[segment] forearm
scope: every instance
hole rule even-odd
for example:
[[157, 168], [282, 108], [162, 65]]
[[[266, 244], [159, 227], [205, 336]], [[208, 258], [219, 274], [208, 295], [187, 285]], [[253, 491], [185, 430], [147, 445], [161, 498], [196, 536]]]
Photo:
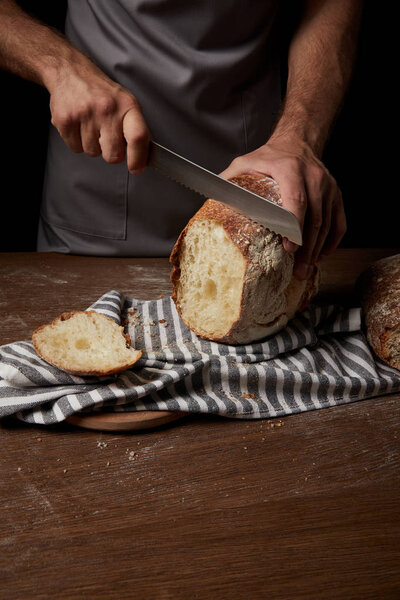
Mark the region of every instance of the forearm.
[[126, 157], [128, 169], [134, 174], [142, 172], [147, 163], [148, 149], [150, 135], [139, 104], [134, 95], [111, 79], [88, 57], [70, 43], [63, 35], [26, 14], [13, 0], [0, 0], [0, 67], [46, 87], [50, 94], [50, 107], [52, 122], [69, 148], [76, 153], [84, 152], [93, 157], [102, 155], [105, 161], [111, 163], [121, 162]]
[[307, 0], [303, 16], [290, 44], [288, 60], [288, 75], [287, 90], [281, 115], [272, 136], [274, 140], [283, 137], [293, 137], [306, 143], [317, 156], [321, 156], [335, 118], [339, 110], [350, 79], [354, 62], [362, 2], [361, 0]]
[[24, 78], [44, 86], [50, 91], [62, 75], [62, 71], [74, 63], [80, 62], [83, 64], [90, 61], [59, 32], [35, 19], [26, 13], [12, 0], [0, 0], [0, 67]]
[[[355, 55], [362, 0], [305, 0], [303, 16], [292, 39], [289, 50], [287, 91], [280, 117], [272, 134], [267, 142], [250, 153], [236, 158], [222, 174], [227, 179], [243, 173], [263, 173], [272, 177], [279, 185], [283, 207], [295, 214], [303, 230], [303, 244], [296, 252], [294, 275], [300, 279], [307, 279], [312, 275], [315, 263], [325, 254], [332, 252], [338, 245], [346, 230], [346, 220], [341, 193], [334, 179], [324, 166], [320, 159], [331, 128], [342, 102], [351, 74]], [[296, 245], [284, 239], [284, 248], [290, 252], [296, 251]]]

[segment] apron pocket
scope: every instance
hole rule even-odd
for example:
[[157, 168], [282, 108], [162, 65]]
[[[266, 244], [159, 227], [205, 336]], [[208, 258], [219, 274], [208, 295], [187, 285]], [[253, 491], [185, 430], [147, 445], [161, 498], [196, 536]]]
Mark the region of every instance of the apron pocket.
[[50, 132], [41, 211], [43, 218], [51, 225], [83, 234], [121, 240], [126, 239], [127, 219], [127, 192], [128, 172], [125, 161], [119, 164], [108, 164], [101, 157], [91, 158], [83, 153], [79, 154], [74, 153], [67, 147], [55, 128], [51, 127]]

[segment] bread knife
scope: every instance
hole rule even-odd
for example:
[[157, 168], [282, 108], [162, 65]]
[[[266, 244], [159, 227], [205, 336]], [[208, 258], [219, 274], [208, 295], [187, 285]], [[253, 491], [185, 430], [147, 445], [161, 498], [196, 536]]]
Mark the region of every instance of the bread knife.
[[299, 221], [293, 213], [271, 201], [266, 199], [231, 182], [183, 157], [169, 149], [151, 140], [148, 165], [156, 169], [173, 180], [185, 186], [207, 198], [211, 198], [225, 204], [265, 227], [287, 238], [298, 245], [302, 245], [302, 234]]

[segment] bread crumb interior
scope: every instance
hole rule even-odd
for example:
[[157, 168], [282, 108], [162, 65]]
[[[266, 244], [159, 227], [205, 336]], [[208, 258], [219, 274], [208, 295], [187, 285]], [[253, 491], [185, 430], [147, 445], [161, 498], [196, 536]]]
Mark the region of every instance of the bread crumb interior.
[[78, 313], [65, 320], [60, 320], [41, 329], [36, 334], [36, 341], [43, 356], [50, 362], [56, 363], [62, 368], [73, 370], [92, 371], [106, 370], [132, 361], [132, 354], [136, 351], [126, 347], [126, 341], [119, 326], [112, 321], [96, 313], [85, 314]]
[[177, 298], [184, 321], [201, 335], [212, 335], [223, 336], [230, 330], [232, 323], [239, 317], [241, 300], [242, 284], [246, 268], [246, 262], [240, 251], [228, 236], [222, 225], [214, 221], [206, 220], [194, 222], [188, 230], [183, 241], [180, 257], [181, 275], [177, 292]]

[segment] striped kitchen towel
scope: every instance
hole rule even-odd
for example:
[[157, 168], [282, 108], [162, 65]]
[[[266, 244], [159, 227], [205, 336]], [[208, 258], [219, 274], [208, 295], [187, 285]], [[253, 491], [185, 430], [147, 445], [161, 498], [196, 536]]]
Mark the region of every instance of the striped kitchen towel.
[[275, 417], [347, 403], [400, 390], [400, 373], [373, 356], [361, 330], [361, 312], [359, 308], [344, 309], [334, 306], [311, 306], [293, 319], [283, 331], [262, 341], [248, 345], [230, 346], [201, 339], [188, 329], [180, 319], [170, 297], [149, 301], [143, 301], [124, 297], [120, 292], [110, 291], [90, 307], [125, 325], [134, 347], [142, 350], [142, 357], [132, 368], [119, 375], [103, 378], [72, 376], [42, 360], [36, 353], [30, 341], [17, 342], [0, 347], [0, 417], [14, 414], [20, 419], [29, 423], [50, 424], [60, 422], [73, 413], [103, 410], [121, 412], [125, 411], [160, 410], [218, 414], [229, 417], [254, 419]]

